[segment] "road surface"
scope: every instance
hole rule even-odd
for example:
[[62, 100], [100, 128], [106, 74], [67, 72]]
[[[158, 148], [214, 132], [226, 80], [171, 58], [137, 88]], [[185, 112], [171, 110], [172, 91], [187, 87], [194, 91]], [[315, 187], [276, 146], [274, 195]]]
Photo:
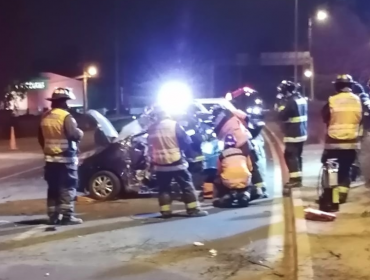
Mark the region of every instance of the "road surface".
[[[35, 280], [44, 277], [51, 279], [126, 279], [130, 280], [159, 279], [272, 279], [291, 279], [292, 251], [293, 244], [289, 237], [290, 231], [285, 222], [286, 213], [281, 194], [282, 181], [279, 158], [273, 145], [266, 145], [267, 158], [266, 177], [268, 191], [273, 198], [254, 202], [249, 208], [221, 210], [213, 208], [210, 201], [205, 201], [202, 207], [210, 212], [210, 216], [199, 218], [185, 218], [182, 203], [175, 201], [173, 207], [178, 216], [168, 220], [159, 219], [157, 202], [155, 198], [123, 200], [102, 203], [78, 202], [76, 211], [86, 222], [80, 226], [59, 227], [56, 231], [50, 231], [43, 223], [45, 208], [45, 196], [46, 186], [42, 178], [42, 169], [40, 169], [2, 180], [0, 187], [0, 279], [26, 279]], [[202, 242], [205, 246], [194, 246], [193, 242]], [[209, 250], [215, 250], [216, 254], [212, 255]]]

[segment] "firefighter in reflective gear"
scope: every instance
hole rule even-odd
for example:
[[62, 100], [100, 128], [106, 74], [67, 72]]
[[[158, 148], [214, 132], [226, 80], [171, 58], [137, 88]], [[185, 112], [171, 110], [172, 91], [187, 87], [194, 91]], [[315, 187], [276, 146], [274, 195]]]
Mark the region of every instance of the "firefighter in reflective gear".
[[285, 148], [284, 156], [289, 172], [289, 182], [285, 183], [285, 188], [294, 188], [302, 186], [302, 155], [304, 143], [307, 139], [307, 100], [301, 96], [298, 90], [300, 86], [290, 81], [282, 81], [278, 88], [278, 96], [275, 108], [277, 107], [279, 118], [283, 123], [283, 128]]
[[360, 148], [359, 136], [359, 132], [362, 119], [362, 107], [360, 98], [352, 92], [352, 88], [354, 81], [350, 75], [339, 75], [334, 82], [336, 94], [330, 97], [327, 104], [322, 108], [322, 116], [324, 121], [327, 125], [327, 133], [325, 143], [325, 148], [322, 158], [323, 164], [329, 159], [337, 159], [339, 165], [338, 176], [338, 187], [333, 188], [333, 195], [332, 199], [334, 204], [346, 202], [350, 185], [350, 170], [356, 158], [356, 150]]
[[247, 157], [244, 155], [241, 149], [236, 148], [236, 141], [233, 135], [229, 134], [225, 137], [225, 148], [219, 156], [218, 167], [218, 177], [215, 182], [216, 188], [217, 198], [213, 203], [215, 207], [227, 208], [232, 206], [247, 207], [250, 199], [250, 194], [247, 190], [251, 180], [252, 175], [251, 172], [253, 168], [252, 163], [249, 156]]
[[242, 150], [245, 156], [250, 156], [253, 165], [252, 176], [252, 182], [254, 186], [254, 190], [250, 192], [252, 193], [251, 200], [256, 199], [266, 198], [268, 197], [264, 183], [263, 179], [260, 172], [257, 164], [258, 158], [257, 154], [251, 141], [252, 137], [251, 133], [248, 131], [247, 126], [248, 119], [247, 114], [239, 110], [231, 112], [231, 111], [220, 106], [213, 108], [214, 122], [214, 130], [219, 140], [224, 141], [227, 134], [233, 135], [236, 141], [236, 147]]
[[[361, 85], [357, 83], [353, 87], [353, 93], [357, 94], [361, 100], [363, 111], [362, 130], [360, 130], [361, 141], [361, 145], [360, 152], [357, 153], [358, 160], [361, 168], [361, 170], [370, 170], [370, 100], [369, 96]], [[369, 187], [370, 185], [370, 172], [363, 172], [361, 175], [364, 177], [366, 185]], [[367, 86], [370, 88], [370, 79]]]
[[201, 147], [203, 142], [207, 140], [206, 134], [201, 128], [197, 119], [193, 116], [186, 115], [186, 122], [184, 125], [186, 132], [192, 141], [190, 145], [189, 151], [189, 155], [187, 158], [189, 165], [189, 170], [192, 175], [195, 188], [198, 190], [202, 189], [204, 180], [203, 172], [204, 166], [204, 162], [205, 158], [202, 151]]
[[207, 215], [207, 212], [200, 210], [200, 205], [193, 185], [191, 173], [188, 170], [188, 163], [185, 159], [184, 154], [189, 156], [190, 147], [192, 142], [190, 138], [182, 127], [175, 121], [170, 118], [160, 107], [155, 107], [155, 123], [150, 126], [148, 130], [148, 137], [149, 153], [151, 160], [151, 164], [156, 176], [159, 189], [159, 198], [160, 210], [164, 218], [171, 217], [171, 194], [172, 190], [171, 185], [173, 179], [177, 182], [183, 194], [183, 200], [185, 203], [188, 215], [194, 217]]
[[45, 172], [44, 176], [48, 185], [47, 200], [47, 205], [49, 220], [50, 224], [81, 224], [82, 220], [78, 218], [74, 217], [74, 202], [78, 180], [78, 158], [77, 154], [78, 150], [77, 145], [81, 140], [83, 136], [83, 132], [78, 128], [75, 120], [68, 111], [67, 101], [74, 98], [73, 93], [70, 93], [68, 89], [61, 88], [57, 88], [53, 93], [51, 98], [46, 99], [51, 101], [51, 109], [43, 114], [39, 131], [39, 142], [44, 152], [45, 158]]

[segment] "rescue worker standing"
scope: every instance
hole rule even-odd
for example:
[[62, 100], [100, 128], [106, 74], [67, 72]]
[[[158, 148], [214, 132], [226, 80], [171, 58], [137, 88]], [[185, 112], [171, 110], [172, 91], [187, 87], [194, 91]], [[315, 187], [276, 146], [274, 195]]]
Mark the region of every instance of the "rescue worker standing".
[[215, 207], [229, 207], [233, 206], [233, 202], [236, 201], [239, 207], [245, 207], [249, 205], [250, 195], [247, 189], [250, 183], [252, 175], [251, 172], [253, 168], [250, 158], [244, 155], [241, 149], [236, 148], [236, 142], [234, 136], [230, 134], [225, 137], [225, 148], [219, 156], [218, 165], [218, 177], [215, 182], [218, 198], [213, 203]]
[[283, 127], [285, 149], [284, 156], [289, 172], [289, 182], [285, 183], [285, 188], [293, 188], [302, 187], [302, 155], [304, 143], [307, 139], [307, 103], [306, 99], [302, 97], [298, 91], [298, 86], [294, 83], [290, 81], [282, 81], [278, 88], [278, 99], [277, 109], [280, 121], [284, 122]]
[[252, 176], [252, 182], [255, 188], [255, 189], [252, 193], [251, 199], [259, 199], [268, 197], [264, 183], [263, 179], [260, 172], [257, 164], [258, 158], [257, 154], [251, 141], [252, 137], [251, 133], [248, 131], [247, 126], [248, 119], [247, 114], [239, 110], [233, 112], [227, 109], [220, 107], [216, 107], [213, 109], [214, 121], [214, 130], [219, 140], [224, 141], [227, 134], [232, 134], [236, 141], [236, 147], [242, 150], [245, 156], [250, 156], [253, 165]]
[[73, 94], [67, 89], [61, 88], [57, 88], [53, 93], [51, 98], [46, 99], [51, 101], [51, 109], [43, 114], [39, 131], [38, 139], [40, 144], [43, 149], [45, 157], [45, 172], [44, 177], [48, 185], [47, 200], [47, 210], [50, 224], [56, 224], [61, 223], [62, 225], [75, 224], [82, 224], [82, 219], [74, 217], [74, 203], [78, 181], [78, 158], [77, 154], [78, 150], [77, 145], [81, 140], [83, 136], [83, 132], [78, 128], [75, 120], [68, 111], [67, 100], [75, 99]]
[[339, 165], [338, 176], [338, 187], [333, 189], [333, 203], [345, 203], [347, 199], [351, 180], [350, 175], [351, 167], [356, 158], [356, 150], [360, 148], [359, 137], [359, 132], [362, 119], [362, 107], [360, 98], [352, 92], [351, 88], [354, 83], [353, 78], [349, 75], [339, 75], [334, 82], [336, 92], [333, 96], [329, 97], [328, 103], [322, 108], [322, 116], [324, 121], [327, 125], [327, 133], [325, 143], [325, 148], [321, 162], [325, 163], [330, 158], [336, 158]]
[[[361, 84], [355, 83], [353, 87], [353, 93], [357, 94], [361, 100], [363, 112], [362, 128], [360, 131], [361, 143], [361, 147], [357, 155], [361, 170], [368, 171], [370, 167], [370, 100], [369, 96], [365, 91]], [[362, 174], [364, 177], [366, 185], [369, 186], [370, 182], [369, 172], [363, 172]], [[370, 89], [370, 82], [369, 80], [368, 85]]]
[[167, 218], [171, 217], [171, 191], [171, 183], [173, 179], [177, 182], [181, 189], [187, 212], [190, 217], [206, 216], [208, 212], [200, 210], [200, 206], [193, 184], [191, 175], [188, 169], [188, 164], [185, 159], [184, 154], [189, 155], [191, 140], [182, 127], [177, 122], [173, 120], [160, 108], [156, 107], [154, 111], [156, 122], [150, 126], [148, 130], [148, 137], [149, 151], [152, 166], [155, 172], [159, 189], [159, 201], [162, 217]]

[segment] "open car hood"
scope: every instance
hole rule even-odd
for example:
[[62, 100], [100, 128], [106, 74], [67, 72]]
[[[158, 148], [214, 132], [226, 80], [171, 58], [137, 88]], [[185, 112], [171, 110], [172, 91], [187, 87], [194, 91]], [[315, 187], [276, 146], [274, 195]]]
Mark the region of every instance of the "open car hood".
[[87, 113], [95, 120], [98, 126], [98, 130], [95, 134], [95, 144], [99, 146], [125, 139], [127, 137], [140, 134], [146, 131], [150, 123], [148, 118], [147, 120], [145, 115], [140, 116], [138, 119], [132, 121], [127, 124], [123, 125], [121, 129], [119, 134], [116, 129], [108, 119], [96, 110], [89, 110]]

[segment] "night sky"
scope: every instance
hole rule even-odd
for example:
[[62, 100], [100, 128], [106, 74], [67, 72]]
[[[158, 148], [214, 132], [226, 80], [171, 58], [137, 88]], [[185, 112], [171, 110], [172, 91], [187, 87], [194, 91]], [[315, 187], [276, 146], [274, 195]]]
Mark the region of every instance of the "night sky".
[[[141, 86], [145, 87], [147, 80], [159, 75], [163, 75], [183, 65], [206, 63], [214, 59], [232, 58], [238, 52], [258, 53], [264, 51], [288, 51], [293, 49], [293, 23], [294, 1], [290, 0], [118, 0], [65, 0], [61, 1], [39, 0], [2, 0], [0, 4], [0, 86], [1, 90], [10, 80], [30, 76], [42, 71], [48, 71], [69, 76], [79, 75], [84, 64], [92, 62], [99, 65], [101, 74], [96, 84], [101, 89], [113, 91], [114, 85], [114, 51], [115, 33], [119, 36], [121, 69], [120, 82], [128, 92], [135, 92]], [[308, 14], [320, 5], [346, 2], [365, 21], [369, 20], [370, 4], [368, 0], [334, 0], [330, 1], [310, 0], [300, 0], [301, 32], [300, 45], [303, 50], [306, 45], [306, 24]]]

